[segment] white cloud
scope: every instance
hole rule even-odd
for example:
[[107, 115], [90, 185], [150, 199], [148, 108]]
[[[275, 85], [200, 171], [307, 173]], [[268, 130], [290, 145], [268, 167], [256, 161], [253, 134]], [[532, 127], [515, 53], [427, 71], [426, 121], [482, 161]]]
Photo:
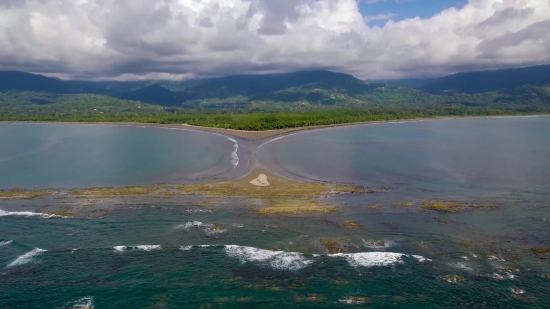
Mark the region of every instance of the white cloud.
[[[0, 68], [46, 73], [75, 78], [141, 78], [148, 76], [167, 78], [289, 71], [311, 68], [323, 68], [350, 73], [362, 78], [391, 78], [445, 74], [463, 70], [482, 69], [550, 63], [550, 0], [471, 0], [461, 9], [450, 8], [428, 19], [414, 18], [387, 22], [384, 27], [369, 27], [359, 11], [357, 0], [54, 0], [0, 1]], [[374, 15], [365, 19], [387, 19], [393, 16]]]

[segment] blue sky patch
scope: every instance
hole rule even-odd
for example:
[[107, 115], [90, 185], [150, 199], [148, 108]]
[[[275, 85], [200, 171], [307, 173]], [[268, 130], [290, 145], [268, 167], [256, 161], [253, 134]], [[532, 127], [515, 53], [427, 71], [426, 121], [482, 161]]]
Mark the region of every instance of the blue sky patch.
[[421, 18], [429, 18], [445, 9], [452, 7], [462, 8], [467, 2], [467, 0], [360, 0], [359, 8], [369, 26], [378, 26], [383, 27], [386, 22], [390, 19], [397, 21], [408, 18], [413, 18], [417, 16]]

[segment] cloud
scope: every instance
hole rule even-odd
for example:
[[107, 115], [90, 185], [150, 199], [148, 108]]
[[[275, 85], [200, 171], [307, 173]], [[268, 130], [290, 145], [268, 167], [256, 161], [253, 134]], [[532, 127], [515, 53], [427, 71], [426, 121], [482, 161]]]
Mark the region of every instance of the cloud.
[[366, 24], [367, 23], [371, 21], [388, 20], [391, 19], [393, 17], [398, 16], [398, 14], [393, 13], [389, 12], [391, 13], [373, 15], [371, 16], [364, 16], [363, 18]]
[[382, 27], [371, 27], [364, 21], [390, 19], [393, 15], [387, 14], [362, 17], [356, 0], [33, 0], [0, 0], [0, 68], [43, 73], [67, 78], [102, 79], [183, 78], [293, 71], [305, 69], [328, 69], [349, 73], [361, 78], [376, 79], [442, 75], [464, 70], [483, 69], [550, 63], [550, 2], [546, 0], [470, 0], [464, 7], [447, 9], [428, 19], [413, 18], [396, 21], [390, 20]]

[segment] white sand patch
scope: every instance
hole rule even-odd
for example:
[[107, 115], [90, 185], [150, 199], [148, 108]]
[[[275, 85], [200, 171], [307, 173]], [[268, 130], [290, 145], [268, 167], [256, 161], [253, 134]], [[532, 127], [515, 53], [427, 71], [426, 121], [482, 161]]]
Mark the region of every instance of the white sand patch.
[[257, 178], [250, 181], [251, 184], [257, 186], [265, 187], [270, 186], [270, 184], [267, 179], [267, 175], [263, 174], [259, 174]]
[[242, 263], [249, 262], [257, 262], [268, 265], [274, 269], [283, 270], [298, 270], [308, 266], [314, 262], [305, 258], [302, 253], [294, 252], [275, 251], [260, 249], [252, 247], [243, 246], [227, 245], [225, 247], [225, 251], [228, 256], [239, 259]]
[[11, 263], [7, 265], [7, 267], [11, 267], [26, 264], [32, 261], [32, 258], [41, 254], [46, 251], [48, 251], [43, 249], [37, 248], [34, 249], [20, 256], [12, 262]]
[[363, 253], [342, 254], [344, 253], [333, 254], [327, 255], [330, 257], [344, 257], [352, 267], [362, 267], [385, 266], [390, 266], [396, 264], [403, 264], [403, 257], [407, 257], [416, 259], [420, 262], [432, 261], [431, 260], [421, 256], [415, 255], [408, 255], [400, 253], [384, 252], [361, 252]]

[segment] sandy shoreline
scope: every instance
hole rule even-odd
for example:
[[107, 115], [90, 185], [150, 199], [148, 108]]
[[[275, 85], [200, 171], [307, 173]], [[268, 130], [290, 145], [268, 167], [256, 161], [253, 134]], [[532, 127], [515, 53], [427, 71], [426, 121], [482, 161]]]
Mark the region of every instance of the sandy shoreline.
[[175, 128], [192, 130], [216, 133], [250, 140], [262, 140], [294, 132], [314, 130], [328, 128], [371, 124], [382, 123], [406, 122], [432, 120], [449, 119], [476, 118], [494, 118], [517, 117], [550, 116], [548, 115], [511, 115], [509, 116], [467, 116], [423, 118], [395, 120], [381, 121], [374, 121], [356, 122], [336, 124], [312, 126], [261, 131], [252, 131], [227, 129], [208, 127], [195, 126], [184, 124], [158, 124], [131, 122], [69, 122], [15, 121], [0, 121], [0, 123], [46, 123], [69, 124], [106, 125], [116, 125], [125, 126], [169, 128]]

